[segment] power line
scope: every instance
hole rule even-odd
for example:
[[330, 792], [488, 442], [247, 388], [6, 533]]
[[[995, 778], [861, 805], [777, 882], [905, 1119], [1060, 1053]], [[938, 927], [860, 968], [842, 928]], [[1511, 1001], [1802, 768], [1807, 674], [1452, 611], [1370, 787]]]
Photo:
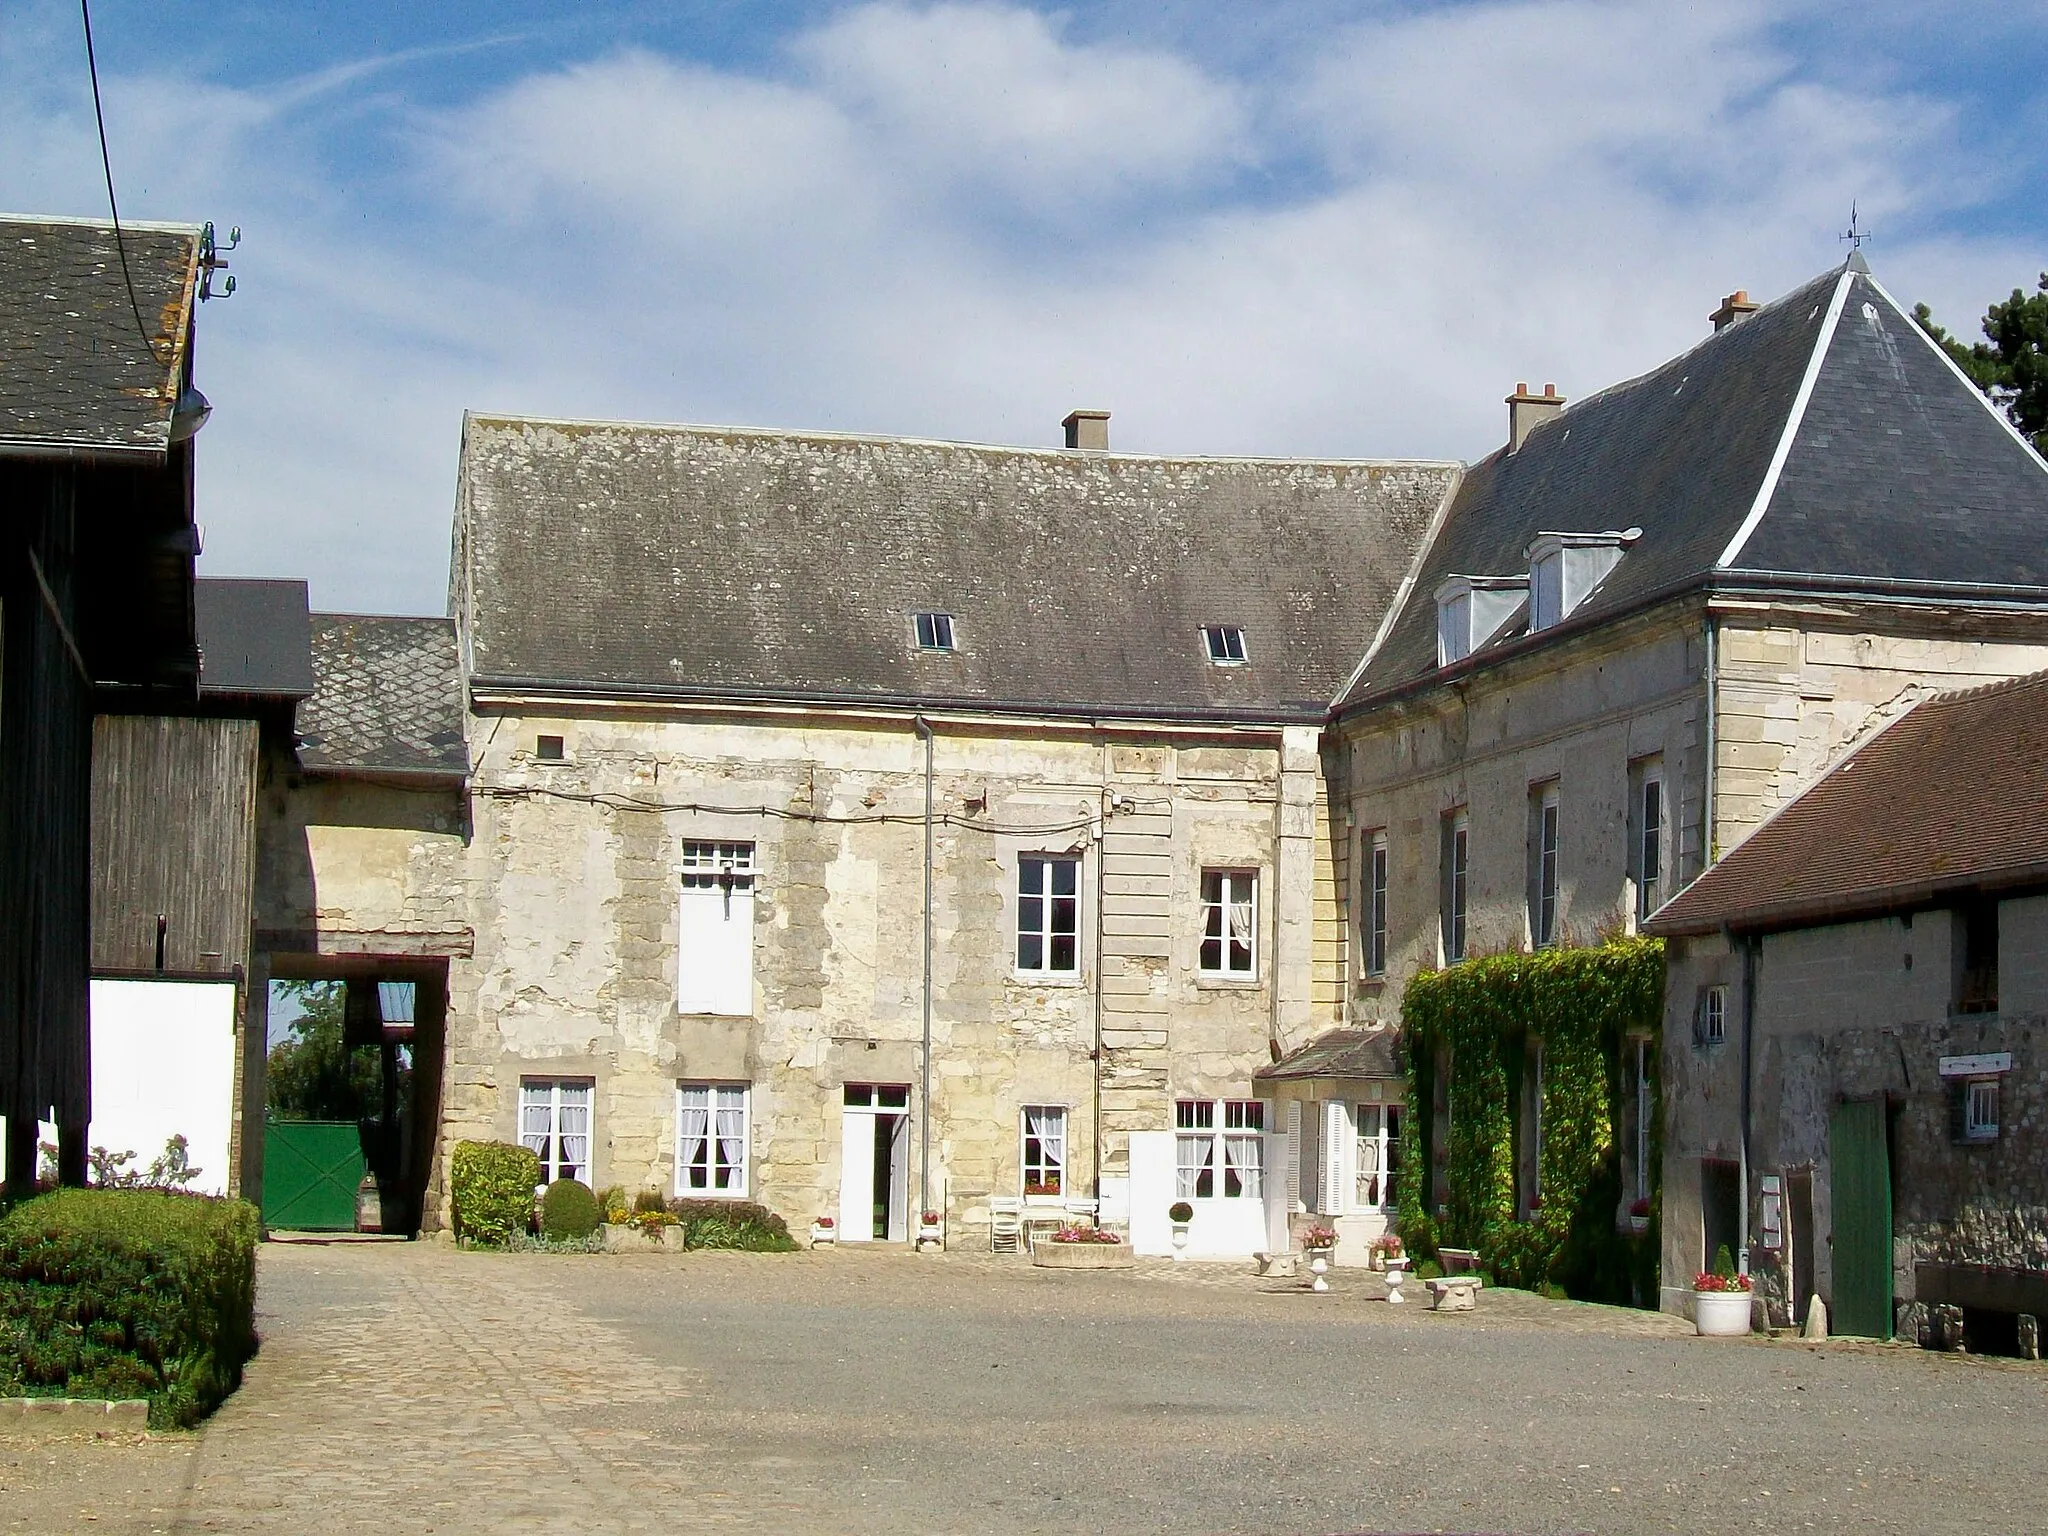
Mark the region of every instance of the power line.
[[81, 12], [102, 162], [118, 254], [131, 309], [141, 338], [154, 363], [166, 366], [158, 356], [153, 336], [144, 321], [130, 271], [119, 215], [105, 129], [89, 11], [89, 0], [81, 0]]
[[[693, 802], [666, 802], [607, 792], [580, 792], [532, 786], [493, 785], [479, 788], [474, 792], [488, 799], [547, 798], [617, 810], [650, 813], [688, 813], [763, 818], [826, 825], [923, 825], [923, 815], [880, 812], [843, 815], [809, 812], [765, 805], [740, 807]], [[1094, 829], [1098, 819], [1091, 817], [1049, 825], [1014, 826], [992, 823], [943, 811], [933, 818], [935, 824], [996, 835], [1035, 836]]]

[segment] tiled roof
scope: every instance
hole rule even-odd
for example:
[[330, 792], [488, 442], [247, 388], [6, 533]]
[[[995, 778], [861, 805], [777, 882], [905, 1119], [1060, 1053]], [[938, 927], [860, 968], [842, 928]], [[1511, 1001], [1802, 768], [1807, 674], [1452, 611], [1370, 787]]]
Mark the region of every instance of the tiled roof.
[[2048, 672], [1923, 701], [1855, 750], [1656, 913], [1645, 925], [1649, 932], [1670, 935], [1761, 929], [1840, 920], [1934, 899], [1943, 893], [2048, 880]]
[[[1376, 630], [1458, 470], [1444, 463], [1187, 459], [719, 428], [570, 423], [474, 416], [466, 420], [457, 523], [457, 581], [477, 685], [699, 697], [737, 697], [1175, 718], [1316, 719]], [[912, 614], [927, 610], [953, 614], [957, 653], [921, 655], [912, 644]], [[1248, 657], [1243, 666], [1212, 666], [1202, 649], [1203, 625], [1241, 625]]]
[[319, 773], [369, 772], [463, 776], [469, 767], [464, 732], [464, 694], [451, 619], [317, 614], [312, 615], [312, 657], [317, 689], [298, 709], [299, 759], [308, 771]]
[[1269, 1081], [1332, 1077], [1349, 1078], [1396, 1078], [1404, 1075], [1399, 1056], [1399, 1032], [1391, 1027], [1377, 1029], [1341, 1028], [1327, 1031], [1273, 1063], [1255, 1071], [1255, 1079]]
[[[1648, 374], [1580, 401], [1535, 428], [1517, 452], [1500, 451], [1470, 470], [1388, 636], [1343, 702], [1351, 705], [1419, 684], [1437, 673], [1435, 592], [1447, 577], [1527, 574], [1529, 544], [1541, 533], [1591, 534], [1639, 527], [1643, 534], [1571, 618], [1575, 627], [1681, 591], [1763, 585], [1894, 594], [1901, 586], [1935, 598], [1982, 586], [2024, 590], [2048, 607], [2048, 472], [1858, 262], [1819, 277]], [[1463, 666], [1480, 667], [1504, 648], [1530, 644], [1524, 617]]]
[[[10, 448], [166, 451], [171, 418], [183, 374], [185, 342], [194, 300], [201, 230], [196, 226], [122, 224], [122, 239], [136, 295], [132, 305], [111, 224], [0, 215], [0, 454]], [[139, 333], [135, 311], [138, 306], [150, 337]]]
[[315, 682], [310, 653], [308, 586], [305, 581], [202, 578], [194, 584], [195, 628], [201, 656], [201, 694], [255, 695], [303, 699], [314, 692]]

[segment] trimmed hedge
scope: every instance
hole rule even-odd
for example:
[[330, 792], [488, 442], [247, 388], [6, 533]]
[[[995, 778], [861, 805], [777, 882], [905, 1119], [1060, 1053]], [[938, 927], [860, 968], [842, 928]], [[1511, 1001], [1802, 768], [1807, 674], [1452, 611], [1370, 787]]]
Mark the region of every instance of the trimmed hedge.
[[667, 1207], [682, 1228], [686, 1248], [775, 1252], [796, 1252], [800, 1246], [789, 1234], [785, 1218], [754, 1202], [699, 1198], [670, 1200]]
[[[1404, 1148], [1399, 1229], [1412, 1255], [1433, 1255], [1440, 1245], [1472, 1248], [1500, 1283], [1534, 1290], [1558, 1283], [1577, 1298], [1656, 1306], [1660, 1193], [1655, 1182], [1662, 1113], [1653, 1120], [1651, 1215], [1646, 1233], [1616, 1231], [1622, 1186], [1614, 1132], [1623, 1108], [1623, 1042], [1632, 1034], [1661, 1038], [1664, 974], [1662, 943], [1630, 937], [1588, 947], [1493, 955], [1415, 977], [1404, 994], [1409, 1119]], [[1544, 1204], [1526, 1220], [1516, 1220], [1515, 1142], [1527, 1040], [1542, 1040], [1544, 1067], [1540, 1176]], [[1447, 1094], [1450, 1128], [1444, 1149], [1445, 1201], [1430, 1210], [1438, 1050], [1447, 1052], [1451, 1068]]]
[[602, 1218], [596, 1198], [582, 1183], [572, 1178], [563, 1178], [550, 1184], [543, 1195], [541, 1205], [541, 1226], [544, 1237], [555, 1240], [585, 1238], [597, 1230]]
[[24, 1201], [0, 1219], [0, 1394], [148, 1400], [152, 1428], [189, 1427], [209, 1413], [240, 1384], [242, 1366], [257, 1348], [253, 1320], [255, 1248], [261, 1226], [256, 1208], [242, 1201], [154, 1192], [65, 1189]]
[[457, 1144], [451, 1157], [450, 1176], [454, 1229], [457, 1239], [481, 1246], [501, 1246], [517, 1234], [527, 1233], [534, 1213], [534, 1191], [541, 1178], [540, 1160], [530, 1148], [516, 1144], [466, 1141]]

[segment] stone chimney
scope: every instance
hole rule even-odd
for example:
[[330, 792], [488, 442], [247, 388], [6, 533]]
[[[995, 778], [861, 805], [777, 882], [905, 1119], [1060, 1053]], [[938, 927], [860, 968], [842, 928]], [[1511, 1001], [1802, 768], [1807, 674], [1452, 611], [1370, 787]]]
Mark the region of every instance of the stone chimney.
[[1719, 332], [1758, 310], [1761, 306], [1750, 299], [1746, 290], [1737, 290], [1724, 298], [1720, 307], [1710, 316], [1715, 332]]
[[1506, 398], [1509, 409], [1509, 452], [1517, 451], [1537, 425], [1552, 418], [1562, 410], [1566, 402], [1558, 393], [1554, 383], [1545, 383], [1541, 395], [1532, 394], [1527, 383], [1518, 383], [1515, 392]]
[[1065, 448], [1105, 451], [1109, 448], [1108, 428], [1111, 412], [1104, 410], [1076, 409], [1068, 414], [1063, 421]]

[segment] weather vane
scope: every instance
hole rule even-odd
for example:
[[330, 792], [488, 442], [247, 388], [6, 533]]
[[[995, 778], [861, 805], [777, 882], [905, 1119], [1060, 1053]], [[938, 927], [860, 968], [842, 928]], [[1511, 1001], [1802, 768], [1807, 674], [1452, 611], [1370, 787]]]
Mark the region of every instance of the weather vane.
[[1848, 228], [1838, 238], [1851, 244], [1852, 251], [1859, 251], [1862, 244], [1870, 238], [1868, 231], [1859, 227], [1857, 205], [1852, 199], [1852, 213]]

